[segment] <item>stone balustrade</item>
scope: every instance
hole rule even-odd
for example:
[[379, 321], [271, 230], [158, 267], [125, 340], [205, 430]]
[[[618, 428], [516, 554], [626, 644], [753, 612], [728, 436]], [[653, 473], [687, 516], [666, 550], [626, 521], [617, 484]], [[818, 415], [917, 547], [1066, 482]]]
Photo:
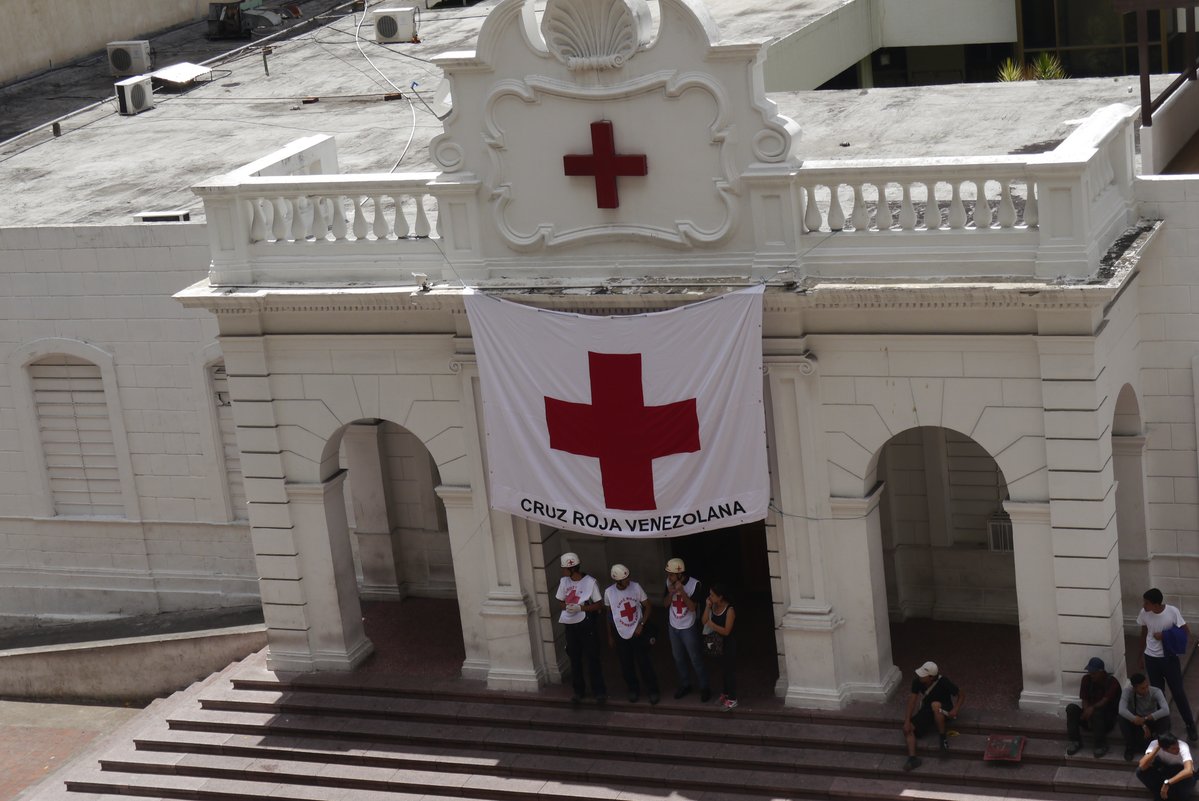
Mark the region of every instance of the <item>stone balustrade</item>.
[[[1095, 274], [1105, 251], [1133, 220], [1133, 109], [1120, 105], [1104, 108], [1082, 121], [1068, 138], [1045, 153], [993, 157], [807, 161], [782, 182], [792, 181], [798, 209], [794, 223], [780, 215], [781, 233], [775, 225], [753, 225], [754, 237], [769, 237], [743, 251], [747, 270], [764, 276], [785, 259], [804, 274], [846, 278], [960, 276], [968, 279], [1001, 276], [1078, 279]], [[415, 270], [434, 279], [479, 279], [515, 265], [547, 278], [564, 269], [561, 252], [517, 255], [494, 245], [496, 238], [479, 230], [491, 213], [477, 178], [435, 173], [337, 175], [335, 147], [327, 137], [301, 141], [252, 165], [194, 187], [204, 201], [213, 253], [211, 281], [218, 286], [321, 281], [408, 283]], [[796, 245], [794, 257], [777, 249], [779, 241]], [[679, 267], [694, 269], [693, 257], [679, 255]], [[771, 268], [760, 256], [773, 246]], [[762, 204], [746, 203], [747, 219]], [[780, 198], [792, 190], [779, 187], [771, 191]], [[484, 252], [483, 242], [492, 242], [493, 253]]]

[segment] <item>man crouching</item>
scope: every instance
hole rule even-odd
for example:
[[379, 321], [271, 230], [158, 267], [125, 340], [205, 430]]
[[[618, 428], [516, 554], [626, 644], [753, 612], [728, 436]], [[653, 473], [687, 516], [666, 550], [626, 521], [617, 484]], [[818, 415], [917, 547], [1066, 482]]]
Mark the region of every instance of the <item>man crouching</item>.
[[965, 696], [955, 684], [946, 677], [942, 676], [936, 663], [928, 661], [916, 669], [916, 676], [912, 684], [903, 726], [904, 735], [907, 743], [908, 757], [903, 766], [904, 771], [910, 771], [920, 766], [921, 761], [916, 755], [916, 740], [935, 728], [939, 735], [940, 749], [945, 752], [949, 749], [946, 721], [958, 718]]

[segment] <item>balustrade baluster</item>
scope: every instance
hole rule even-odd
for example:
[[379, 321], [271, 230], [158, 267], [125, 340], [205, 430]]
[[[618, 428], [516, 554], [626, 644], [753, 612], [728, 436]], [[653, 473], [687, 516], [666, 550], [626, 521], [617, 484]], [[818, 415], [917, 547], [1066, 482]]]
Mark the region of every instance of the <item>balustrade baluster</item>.
[[1026, 184], [1026, 198], [1024, 216], [1024, 223], [1028, 228], [1039, 227], [1039, 209], [1038, 200], [1035, 191], [1035, 184], [1032, 180], [1028, 180]]
[[366, 239], [368, 228], [365, 216], [363, 210], [363, 206], [366, 202], [366, 198], [360, 198], [355, 196], [351, 198], [354, 208], [354, 220], [352, 226], [353, 233], [356, 240], [362, 240]]
[[947, 223], [950, 230], [959, 230], [965, 228], [967, 221], [967, 216], [961, 194], [961, 181], [956, 179], [951, 182], [952, 193], [947, 218]]
[[416, 210], [416, 218], [415, 222], [414, 233], [417, 238], [428, 238], [430, 235], [431, 227], [424, 203], [426, 194], [414, 195]]
[[262, 242], [267, 237], [267, 227], [264, 212], [262, 208], [262, 200], [259, 198], [253, 198], [249, 200], [251, 212], [250, 243]]
[[409, 223], [403, 209], [403, 201], [404, 197], [400, 195], [394, 195], [394, 227], [397, 237], [401, 239], [409, 236]]
[[1001, 228], [1012, 228], [1016, 223], [1017, 219], [1017, 215], [1011, 191], [1010, 181], [1006, 179], [1001, 181], [1001, 197], [998, 212], [998, 223]]
[[877, 228], [880, 232], [890, 230], [894, 224], [894, 220], [886, 194], [888, 184], [885, 182], [879, 182], [874, 184], [878, 193], [878, 199], [876, 207], [876, 224]]
[[806, 229], [810, 232], [819, 232], [822, 227], [822, 216], [817, 205], [815, 192], [817, 184], [805, 188], [807, 199], [807, 207], [805, 211], [804, 222]]
[[828, 223], [830, 231], [842, 231], [845, 227], [845, 216], [840, 202], [839, 195], [840, 184], [836, 183], [829, 186], [830, 192], [830, 203], [828, 215]]
[[343, 195], [330, 198], [331, 209], [331, 230], [335, 241], [342, 241], [346, 239], [347, 234], [347, 230], [345, 210], [345, 199]]
[[381, 200], [381, 196], [377, 195], [371, 198], [373, 206], [373, 224], [372, 229], [376, 239], [381, 241], [387, 238], [391, 230], [386, 220]]
[[864, 197], [863, 189], [860, 183], [854, 182], [853, 187], [854, 203], [851, 220], [855, 232], [863, 232], [869, 230], [869, 214]]
[[285, 199], [281, 198], [275, 198], [272, 202], [273, 215], [272, 224], [272, 233], [275, 241], [285, 241], [287, 234]]
[[305, 200], [302, 196], [287, 199], [291, 209], [291, 214], [289, 238], [298, 243], [306, 240], [306, 226], [304, 222]]
[[972, 217], [976, 230], [989, 229], [992, 223], [992, 212], [989, 204], [987, 200], [985, 191], [986, 183], [985, 179], [975, 180], [976, 190], [976, 198], [974, 210]]
[[924, 216], [924, 228], [929, 231], [941, 229], [941, 216], [936, 193], [937, 181], [926, 181], [925, 186], [927, 195]]
[[899, 215], [899, 226], [901, 230], [914, 230], [916, 226], [916, 214], [912, 200], [910, 182], [905, 181], [901, 185], [902, 197]]
[[321, 196], [314, 199], [314, 218], [313, 223], [315, 242], [327, 242], [333, 210], [331, 197]]

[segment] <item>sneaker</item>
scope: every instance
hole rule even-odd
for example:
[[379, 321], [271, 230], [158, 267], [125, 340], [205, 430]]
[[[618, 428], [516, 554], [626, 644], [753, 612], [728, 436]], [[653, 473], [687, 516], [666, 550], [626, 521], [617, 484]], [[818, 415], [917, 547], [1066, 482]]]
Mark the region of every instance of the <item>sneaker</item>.
[[1136, 750], [1132, 748], [1125, 748], [1123, 755], [1123, 759], [1126, 761], [1132, 761], [1136, 753]]
[[1199, 732], [1197, 732], [1196, 727], [1193, 723], [1192, 725], [1188, 726], [1186, 730], [1188, 743], [1189, 742], [1193, 743], [1199, 740]]
[[636, 703], [639, 699], [639, 693], [635, 692], [630, 692], [628, 695], [628, 699], [629, 703]]
[[1081, 742], [1076, 741], [1072, 741], [1067, 745], [1066, 752], [1066, 756], [1072, 756], [1076, 754], [1081, 750], [1082, 746]]
[[948, 737], [943, 734], [940, 738], [940, 751], [949, 751], [949, 744]]
[[710, 689], [702, 689], [701, 691], [700, 698], [701, 702], [708, 702], [711, 698], [711, 693]]
[[906, 772], [909, 772], [919, 767], [923, 763], [917, 756], [909, 756], [901, 768]]
[[722, 693], [718, 699], [718, 704], [723, 706], [728, 699], [727, 694]]
[[676, 690], [673, 697], [677, 700], [683, 698], [691, 692], [691, 688], [689, 686], [685, 687], [681, 687]]
[[659, 704], [660, 698], [659, 694], [655, 693], [651, 693], [649, 696], [649, 704], [654, 705]]
[[1095, 745], [1093, 752], [1093, 756], [1098, 759], [1104, 757], [1108, 753], [1109, 749], [1106, 744]]
[[735, 709], [738, 705], [738, 701], [733, 698], [725, 698], [725, 700], [721, 703], [723, 710], [728, 711]]

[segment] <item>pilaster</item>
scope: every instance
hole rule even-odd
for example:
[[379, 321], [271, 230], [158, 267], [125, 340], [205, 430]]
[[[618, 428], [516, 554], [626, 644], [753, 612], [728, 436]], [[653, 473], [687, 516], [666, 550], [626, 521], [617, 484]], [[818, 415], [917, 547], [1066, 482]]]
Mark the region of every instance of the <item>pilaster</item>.
[[355, 521], [355, 533], [362, 576], [361, 594], [363, 598], [375, 600], [402, 600], [404, 593], [396, 557], [399, 551], [393, 536], [388, 510], [388, 494], [380, 439], [382, 422], [358, 423], [348, 426], [343, 436], [347, 465], [351, 477], [350, 488]]

